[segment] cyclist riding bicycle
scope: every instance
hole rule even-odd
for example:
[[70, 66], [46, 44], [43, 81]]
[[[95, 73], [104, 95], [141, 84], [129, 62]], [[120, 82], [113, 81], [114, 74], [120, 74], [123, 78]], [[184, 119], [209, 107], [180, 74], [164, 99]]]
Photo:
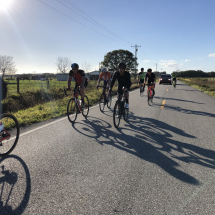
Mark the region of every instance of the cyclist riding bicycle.
[[[154, 73], [153, 73], [151, 68], [147, 69], [147, 74], [146, 74], [144, 83], [145, 85], [147, 79], [148, 84], [151, 84], [152, 85], [151, 88], [153, 92], [153, 97], [155, 94], [155, 89], [154, 91], [155, 86], [155, 82], [156, 78]], [[147, 93], [148, 95], [148, 91], [147, 89]]]
[[77, 63], [73, 63], [71, 66], [72, 70], [70, 70], [68, 78], [68, 90], [72, 90], [70, 89], [72, 78], [75, 80], [76, 84], [74, 89], [80, 89], [80, 93], [82, 102], [81, 107], [83, 108], [85, 107], [84, 98], [84, 90], [87, 86], [88, 85], [88, 81], [86, 77], [85, 78], [85, 73], [84, 71], [79, 69], [79, 65]]
[[129, 108], [129, 94], [128, 90], [130, 89], [131, 85], [130, 73], [127, 71], [126, 70], [126, 64], [123, 62], [122, 62], [118, 64], [119, 71], [115, 72], [113, 79], [111, 83], [110, 90], [110, 94], [113, 86], [117, 78], [118, 82], [118, 92], [119, 96], [118, 99], [121, 99], [121, 97], [123, 94], [123, 86], [125, 89], [124, 94], [126, 103], [125, 108]]
[[[109, 90], [109, 87], [111, 83], [111, 76], [110, 72], [107, 71], [107, 67], [106, 69], [105, 67], [101, 69], [101, 73], [98, 80], [97, 85], [97, 90], [101, 80], [103, 79], [103, 86], [107, 87], [107, 90]], [[107, 96], [108, 97], [107, 99], [109, 100], [109, 92]]]
[[177, 76], [175, 72], [174, 71], [172, 75], [173, 79], [173, 83], [175, 80], [175, 87], [176, 85], [176, 78]]
[[138, 75], [138, 77], [139, 87], [141, 91], [141, 85], [143, 82], [143, 92], [145, 88], [144, 81], [144, 80], [146, 73], [144, 72], [144, 68], [141, 68], [141, 71]]

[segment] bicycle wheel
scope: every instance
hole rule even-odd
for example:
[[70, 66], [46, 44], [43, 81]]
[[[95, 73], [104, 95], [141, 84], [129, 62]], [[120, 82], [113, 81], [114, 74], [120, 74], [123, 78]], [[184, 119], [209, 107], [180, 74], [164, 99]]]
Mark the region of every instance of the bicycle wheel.
[[74, 123], [77, 117], [77, 114], [78, 110], [77, 105], [75, 101], [75, 98], [71, 98], [68, 103], [67, 108], [67, 114], [68, 118], [71, 123]]
[[150, 92], [151, 93], [149, 90], [148, 95], [148, 105], [150, 105], [151, 107], [153, 97], [150, 96]]
[[110, 109], [112, 101], [112, 96], [109, 96], [109, 101], [107, 103], [107, 107]]
[[141, 86], [140, 91], [140, 96], [143, 97], [144, 95], [143, 96], [144, 91], [143, 90], [143, 86]]
[[88, 117], [87, 116], [89, 112], [89, 100], [87, 96], [85, 94], [84, 98], [85, 106], [86, 107], [82, 108], [82, 114], [84, 117]]
[[4, 131], [3, 129], [0, 133], [0, 156], [4, 156], [12, 152], [12, 151], [15, 147], [18, 141], [19, 137], [19, 124], [16, 118], [11, 114], [3, 114], [1, 115], [0, 116], [0, 120], [4, 125]]
[[127, 122], [128, 120], [129, 109], [128, 108], [124, 108], [124, 115], [123, 116], [125, 121]]
[[117, 100], [114, 107], [113, 118], [113, 120], [115, 128], [119, 128], [117, 127], [119, 126], [121, 117], [120, 104], [118, 106], [119, 101]]
[[102, 93], [100, 97], [99, 104], [100, 111], [103, 112], [105, 106], [105, 102], [106, 98], [104, 94]]

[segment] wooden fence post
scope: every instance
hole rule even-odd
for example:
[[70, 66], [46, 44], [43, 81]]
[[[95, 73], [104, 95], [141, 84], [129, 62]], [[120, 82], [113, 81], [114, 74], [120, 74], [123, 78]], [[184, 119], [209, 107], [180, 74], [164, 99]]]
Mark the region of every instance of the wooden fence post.
[[19, 78], [17, 78], [17, 93], [19, 93]]

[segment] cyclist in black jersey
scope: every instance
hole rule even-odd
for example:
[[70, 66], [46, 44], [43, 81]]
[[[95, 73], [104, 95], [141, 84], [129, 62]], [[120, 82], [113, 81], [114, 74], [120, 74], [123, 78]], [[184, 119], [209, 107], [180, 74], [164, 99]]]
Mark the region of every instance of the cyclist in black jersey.
[[[121, 62], [118, 67], [119, 69], [119, 71], [115, 72], [115, 73], [112, 80], [110, 88], [110, 94], [113, 86], [117, 78], [118, 82], [118, 92], [119, 96], [122, 96], [123, 94], [123, 86], [125, 89], [124, 94], [126, 102], [126, 104], [125, 108], [129, 108], [129, 95], [128, 90], [130, 89], [131, 85], [130, 73], [124, 69], [126, 69], [126, 64], [123, 62]], [[119, 97], [118, 99], [120, 99]]]
[[144, 84], [145, 84], [147, 79], [148, 84], [152, 84], [153, 97], [155, 94], [155, 92], [154, 87], [155, 89], [155, 84], [156, 78], [154, 73], [153, 73], [151, 68], [150, 67], [147, 71], [147, 75], [146, 73]]

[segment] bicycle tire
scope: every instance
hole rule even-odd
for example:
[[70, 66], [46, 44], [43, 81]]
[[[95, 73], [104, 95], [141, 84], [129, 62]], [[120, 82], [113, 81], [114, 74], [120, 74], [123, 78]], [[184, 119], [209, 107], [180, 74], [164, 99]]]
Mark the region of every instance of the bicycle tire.
[[111, 100], [107, 101], [107, 107], [110, 109], [112, 101], [112, 96], [109, 96], [109, 99]]
[[150, 105], [151, 107], [153, 97], [150, 96], [150, 90], [148, 93], [148, 105]]
[[[71, 123], [74, 123], [77, 117], [77, 109], [78, 111], [77, 105], [75, 99], [76, 98], [71, 98], [68, 103], [67, 108], [67, 114], [68, 118]], [[73, 105], [74, 103], [74, 107]]]
[[89, 112], [89, 100], [87, 96], [85, 94], [84, 98], [85, 106], [82, 110], [82, 115], [86, 118]]
[[126, 122], [128, 121], [129, 109], [127, 108], [124, 109], [124, 113], [123, 117]]
[[[20, 130], [19, 123], [15, 116], [11, 114], [8, 113], [0, 115], [0, 121], [3, 122], [4, 126], [4, 130], [0, 132], [0, 139], [3, 141], [0, 141], [0, 152], [0, 156], [4, 156], [7, 155], [12, 152], [15, 147], [17, 144], [19, 137]], [[7, 152], [2, 152], [1, 150], [5, 148], [5, 145], [7, 148], [7, 145], [12, 145], [10, 146], [9, 146], [8, 150], [5, 151]], [[3, 140], [2, 140], [5, 136], [6, 138], [8, 134], [10, 135], [9, 137]]]
[[99, 104], [100, 111], [103, 112], [104, 110], [105, 104], [106, 96], [102, 93], [100, 97]]
[[[119, 128], [117, 127], [119, 126], [121, 117], [120, 104], [118, 106], [118, 100], [117, 100], [114, 107], [113, 117], [113, 121], [115, 128]], [[118, 118], [117, 116], [118, 114]]]

